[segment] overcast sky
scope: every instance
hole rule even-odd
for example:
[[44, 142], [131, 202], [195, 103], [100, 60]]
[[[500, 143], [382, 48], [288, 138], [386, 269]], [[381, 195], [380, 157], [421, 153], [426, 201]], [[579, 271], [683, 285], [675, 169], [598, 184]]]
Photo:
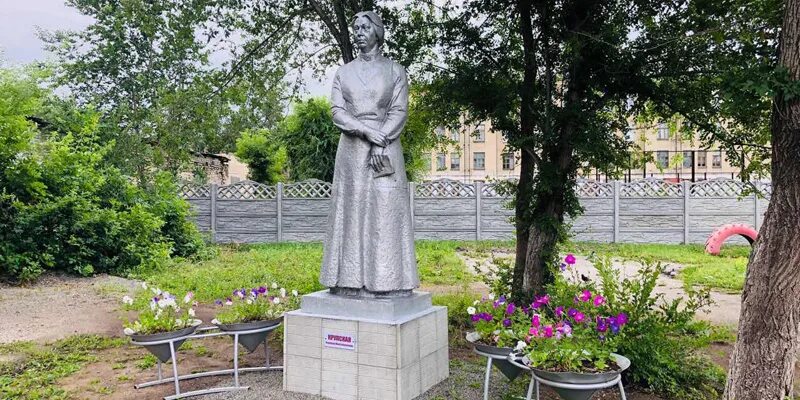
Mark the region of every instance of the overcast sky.
[[[52, 56], [43, 50], [41, 41], [36, 35], [37, 27], [47, 30], [80, 30], [91, 23], [92, 19], [79, 13], [75, 9], [65, 5], [63, 0], [0, 0], [0, 56], [0, 60], [8, 64], [15, 65], [25, 64], [38, 60], [45, 60]], [[307, 92], [314, 96], [328, 96], [332, 79], [332, 73], [322, 83], [307, 77], [306, 82]]]

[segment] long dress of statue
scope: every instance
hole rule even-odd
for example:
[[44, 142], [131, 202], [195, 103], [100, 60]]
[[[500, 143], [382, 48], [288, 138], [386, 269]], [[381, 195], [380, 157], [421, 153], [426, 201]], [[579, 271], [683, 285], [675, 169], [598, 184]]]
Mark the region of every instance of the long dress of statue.
[[[357, 13], [354, 23], [355, 41], [361, 52], [358, 58], [338, 69], [332, 87], [332, 111], [334, 123], [342, 132], [338, 145], [332, 191], [332, 199], [324, 248], [320, 282], [335, 293], [349, 295], [409, 295], [419, 284], [415, 255], [408, 186], [402, 149], [399, 138], [407, 118], [408, 86], [406, 72], [402, 66], [382, 56], [380, 49], [383, 39], [383, 23], [375, 12]], [[394, 168], [394, 174], [376, 177], [384, 168]], [[383, 164], [382, 155], [388, 156], [390, 167]]]

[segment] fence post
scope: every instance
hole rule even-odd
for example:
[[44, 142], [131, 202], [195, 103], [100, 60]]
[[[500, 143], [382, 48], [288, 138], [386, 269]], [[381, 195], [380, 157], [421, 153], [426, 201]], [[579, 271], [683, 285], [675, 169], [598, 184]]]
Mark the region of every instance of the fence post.
[[758, 191], [755, 191], [753, 194], [754, 219], [754, 228], [757, 232], [758, 231], [760, 230], [759, 223], [759, 210]]
[[409, 182], [409, 197], [410, 209], [411, 221], [412, 233], [415, 233], [415, 201], [416, 182]]
[[690, 191], [689, 182], [685, 181], [682, 181], [683, 201], [683, 222], [684, 232], [683, 237], [684, 237], [683, 241], [684, 245], [689, 243], [689, 211]]
[[217, 202], [218, 186], [215, 182], [210, 185], [210, 226], [212, 242], [216, 244], [216, 224], [217, 220], [216, 216], [217, 212]]
[[613, 183], [613, 239], [612, 237], [613, 244], [619, 242], [619, 205], [620, 183], [617, 179]]
[[473, 185], [475, 186], [476, 204], [476, 221], [475, 219], [476, 225], [476, 240], [481, 240], [482, 236], [481, 229], [481, 195], [482, 191], [483, 183], [482, 181], [478, 181]]
[[283, 242], [282, 227], [282, 212], [283, 190], [284, 187], [282, 182], [277, 182], [276, 207], [276, 242]]

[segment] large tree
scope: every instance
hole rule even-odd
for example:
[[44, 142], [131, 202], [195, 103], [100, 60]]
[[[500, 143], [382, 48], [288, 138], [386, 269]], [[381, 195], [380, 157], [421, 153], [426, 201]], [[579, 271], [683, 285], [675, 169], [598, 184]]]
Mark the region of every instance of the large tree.
[[796, 245], [800, 237], [800, 96], [800, 0], [787, 0], [785, 8], [778, 49], [778, 67], [773, 82], [774, 95], [771, 114], [772, 172], [772, 192], [769, 206], [749, 261], [743, 293], [737, 340], [731, 363], [724, 400], [782, 400], [792, 396], [800, 323], [800, 248]]

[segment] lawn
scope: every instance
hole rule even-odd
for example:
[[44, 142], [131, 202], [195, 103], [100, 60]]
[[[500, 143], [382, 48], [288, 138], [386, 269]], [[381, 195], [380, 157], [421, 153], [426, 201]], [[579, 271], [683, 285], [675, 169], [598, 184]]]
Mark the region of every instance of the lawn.
[[746, 268], [751, 248], [747, 246], [740, 246], [728, 245], [723, 247], [720, 256], [713, 256], [705, 253], [703, 245], [635, 244], [606, 244], [579, 242], [563, 245], [563, 251], [584, 255], [588, 255], [592, 253], [599, 255], [652, 262], [671, 262], [681, 264], [686, 267], [679, 275], [687, 286], [704, 286], [728, 292], [740, 292], [743, 286]]
[[[196, 262], [186, 260], [149, 273], [143, 273], [138, 277], [166, 291], [173, 293], [195, 292], [197, 300], [201, 302], [209, 302], [229, 296], [234, 289], [254, 287], [275, 282], [288, 289], [295, 289], [302, 293], [308, 293], [323, 289], [318, 280], [322, 256], [322, 246], [318, 243], [282, 243], [233, 246], [219, 246], [219, 255], [208, 260]], [[462, 244], [458, 242], [428, 241], [419, 241], [416, 246], [419, 272], [422, 283], [426, 285], [462, 285], [475, 280], [455, 251]]]

